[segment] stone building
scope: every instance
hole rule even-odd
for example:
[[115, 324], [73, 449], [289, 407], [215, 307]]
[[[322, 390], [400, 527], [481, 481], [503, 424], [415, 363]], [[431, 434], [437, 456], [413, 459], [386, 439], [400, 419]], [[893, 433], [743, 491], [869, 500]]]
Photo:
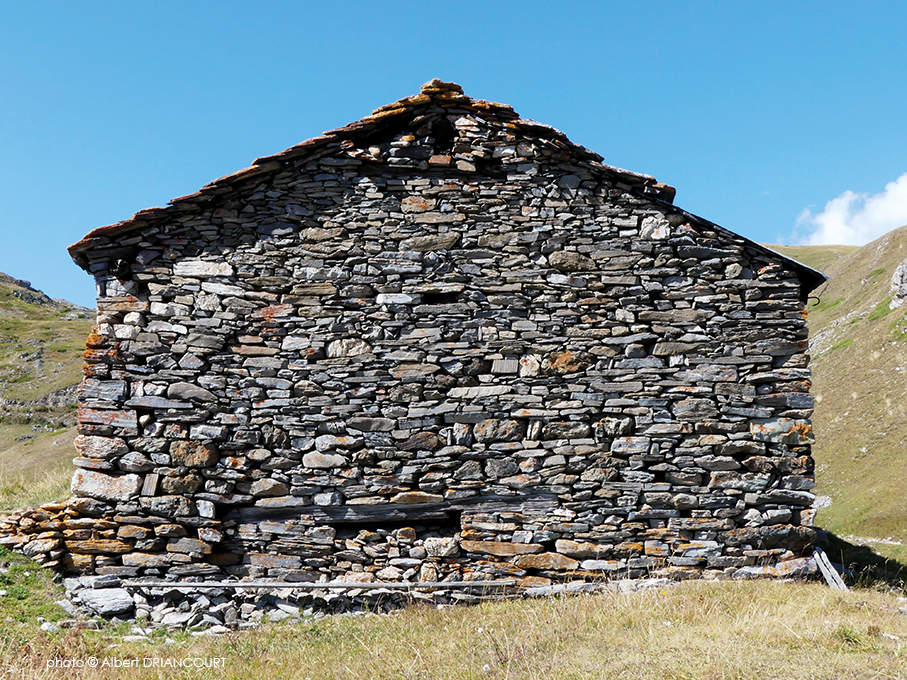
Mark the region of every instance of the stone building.
[[678, 577], [710, 571], [734, 575], [795, 570], [812, 537], [813, 467], [805, 301], [822, 274], [672, 205], [675, 190], [647, 176], [613, 168], [551, 127], [521, 118], [508, 106], [467, 98], [459, 86], [434, 80], [417, 94], [376, 110], [366, 118], [263, 159], [196, 192], [93, 232], [69, 248], [74, 260], [98, 281], [98, 325], [86, 344], [72, 501], [44, 508], [44, 516], [6, 520], [7, 541], [72, 571], [127, 576], [239, 576], [301, 581], [416, 581], [514, 579], [521, 584], [655, 573]]

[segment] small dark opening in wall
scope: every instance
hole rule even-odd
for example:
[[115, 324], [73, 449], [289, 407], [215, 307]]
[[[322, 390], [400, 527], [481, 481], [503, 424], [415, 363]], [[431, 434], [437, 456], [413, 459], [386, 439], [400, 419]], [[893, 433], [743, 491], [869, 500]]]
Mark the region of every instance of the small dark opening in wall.
[[111, 274], [121, 281], [126, 280], [130, 278], [131, 270], [131, 265], [129, 261], [121, 258], [114, 261], [111, 267]]
[[460, 518], [461, 513], [451, 511], [447, 517], [441, 518], [397, 520], [382, 520], [378, 518], [371, 520], [361, 520], [353, 522], [328, 522], [327, 524], [338, 530], [338, 536], [343, 537], [355, 536], [361, 530], [374, 531], [382, 529], [392, 533], [402, 528], [414, 528], [419, 535], [429, 531], [434, 531], [446, 536], [452, 536], [459, 532], [461, 527]]
[[457, 302], [458, 296], [458, 292], [438, 292], [434, 293], [423, 293], [421, 299], [421, 303], [427, 305], [433, 305], [452, 304]]
[[451, 122], [445, 118], [440, 118], [432, 122], [430, 130], [434, 141], [433, 149], [436, 154], [448, 153], [452, 150], [456, 134], [455, 128]]

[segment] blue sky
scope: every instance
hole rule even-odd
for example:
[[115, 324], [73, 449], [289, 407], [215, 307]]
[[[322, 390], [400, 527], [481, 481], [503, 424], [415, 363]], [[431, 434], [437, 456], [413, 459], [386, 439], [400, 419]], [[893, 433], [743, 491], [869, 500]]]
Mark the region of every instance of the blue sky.
[[573, 140], [601, 153], [609, 164], [652, 175], [678, 189], [676, 204], [753, 239], [765, 242], [866, 242], [907, 221], [907, 58], [900, 44], [907, 21], [907, 3], [539, 2], [333, 2], [84, 2], [3, 3], [0, 15], [0, 271], [29, 280], [50, 295], [93, 306], [94, 282], [71, 262], [65, 248], [91, 230], [195, 190], [266, 155], [368, 114], [372, 109], [415, 92], [432, 77], [459, 82], [470, 96], [509, 103], [521, 114], [560, 128]]

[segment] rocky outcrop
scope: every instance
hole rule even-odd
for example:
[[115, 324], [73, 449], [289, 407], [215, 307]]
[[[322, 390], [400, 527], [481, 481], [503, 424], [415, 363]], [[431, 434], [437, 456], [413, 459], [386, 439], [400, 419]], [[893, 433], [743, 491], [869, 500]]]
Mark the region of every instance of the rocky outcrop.
[[903, 260], [896, 268], [892, 275], [890, 285], [890, 293], [892, 297], [889, 303], [889, 308], [893, 310], [901, 306], [907, 298], [907, 260]]

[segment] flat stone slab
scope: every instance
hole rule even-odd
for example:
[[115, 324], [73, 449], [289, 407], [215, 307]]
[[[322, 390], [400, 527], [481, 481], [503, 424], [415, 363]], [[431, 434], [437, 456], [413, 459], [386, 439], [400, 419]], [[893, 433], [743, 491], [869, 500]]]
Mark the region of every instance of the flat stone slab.
[[134, 605], [132, 597], [125, 588], [101, 588], [99, 589], [86, 589], [79, 591], [79, 597], [86, 606], [102, 616], [107, 617], [125, 613], [131, 610]]

